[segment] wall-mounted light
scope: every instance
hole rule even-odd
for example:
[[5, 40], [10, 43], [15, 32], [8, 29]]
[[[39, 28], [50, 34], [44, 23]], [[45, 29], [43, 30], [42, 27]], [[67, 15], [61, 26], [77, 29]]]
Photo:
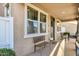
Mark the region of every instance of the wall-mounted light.
[[66, 12], [64, 11], [62, 11], [62, 14], [66, 14]]
[[79, 11], [79, 6], [78, 8], [78, 13]]

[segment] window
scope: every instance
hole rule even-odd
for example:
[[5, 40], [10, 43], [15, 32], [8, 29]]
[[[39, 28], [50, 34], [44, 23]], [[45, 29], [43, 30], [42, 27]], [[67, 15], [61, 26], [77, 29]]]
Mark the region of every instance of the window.
[[37, 33], [38, 31], [38, 22], [28, 21], [27, 24], [27, 32], [28, 34]]
[[46, 24], [42, 23], [40, 23], [40, 33], [45, 33], [46, 31]]
[[37, 11], [34, 9], [28, 6], [27, 8], [27, 12], [28, 14], [27, 18], [31, 20], [38, 20], [38, 11]]
[[38, 32], [38, 11], [37, 11], [34, 9], [28, 6], [27, 9], [27, 34], [33, 34]]
[[42, 13], [40, 13], [40, 21], [42, 22], [46, 22], [46, 15], [45, 15]]
[[45, 33], [46, 31], [46, 15], [45, 15], [42, 13], [40, 13], [40, 33]]
[[[41, 35], [45, 35], [46, 31], [46, 17], [47, 13], [46, 15], [44, 11], [44, 14], [43, 11], [41, 12], [42, 11], [35, 8], [36, 7], [32, 8], [33, 6], [32, 7], [28, 5], [27, 8], [27, 13], [26, 17], [27, 19], [25, 21], [25, 36], [31, 37], [32, 36], [32, 37]], [[34, 35], [32, 35], [32, 34], [33, 34]]]

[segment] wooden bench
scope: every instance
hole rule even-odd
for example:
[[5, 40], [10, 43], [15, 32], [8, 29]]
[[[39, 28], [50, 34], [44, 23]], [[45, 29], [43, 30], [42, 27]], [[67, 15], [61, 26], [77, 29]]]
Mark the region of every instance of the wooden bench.
[[45, 47], [46, 43], [47, 44], [49, 43], [45, 41], [45, 36], [40, 36], [36, 37], [33, 37], [34, 45], [34, 53], [36, 51], [36, 47]]

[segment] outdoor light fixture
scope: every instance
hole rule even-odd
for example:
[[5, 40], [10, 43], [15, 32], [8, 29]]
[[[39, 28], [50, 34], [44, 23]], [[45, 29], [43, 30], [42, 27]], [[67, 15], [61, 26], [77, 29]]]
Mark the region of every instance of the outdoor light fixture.
[[77, 18], [79, 18], [79, 15], [77, 15]]
[[65, 14], [67, 12], [63, 11], [62, 10], [62, 14]]
[[78, 16], [77, 14], [77, 18], [79, 18], [79, 7], [77, 10]]
[[79, 11], [79, 6], [78, 8], [78, 13]]

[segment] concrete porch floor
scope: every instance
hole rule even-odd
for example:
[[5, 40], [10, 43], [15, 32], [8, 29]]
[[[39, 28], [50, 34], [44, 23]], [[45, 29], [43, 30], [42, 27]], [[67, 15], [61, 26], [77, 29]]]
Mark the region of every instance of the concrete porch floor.
[[66, 51], [65, 49], [66, 53], [65, 51], [65, 56], [76, 56], [76, 50], [75, 45], [76, 39], [74, 38], [69, 38], [69, 42], [67, 39], [66, 42]]
[[46, 48], [40, 48], [35, 52], [29, 54], [28, 56], [49, 56], [51, 52], [54, 48], [56, 44], [57, 43], [52, 43], [54, 44], [48, 44], [44, 47]]
[[[52, 51], [54, 48], [56, 44], [56, 43], [52, 44], [49, 45], [48, 43], [45, 47], [46, 48], [41, 48], [39, 49], [35, 52], [31, 53], [28, 55], [26, 56], [49, 56]], [[76, 56], [75, 41], [77, 40], [74, 38], [70, 38], [69, 41], [67, 39], [66, 41], [65, 54], [65, 56]]]

